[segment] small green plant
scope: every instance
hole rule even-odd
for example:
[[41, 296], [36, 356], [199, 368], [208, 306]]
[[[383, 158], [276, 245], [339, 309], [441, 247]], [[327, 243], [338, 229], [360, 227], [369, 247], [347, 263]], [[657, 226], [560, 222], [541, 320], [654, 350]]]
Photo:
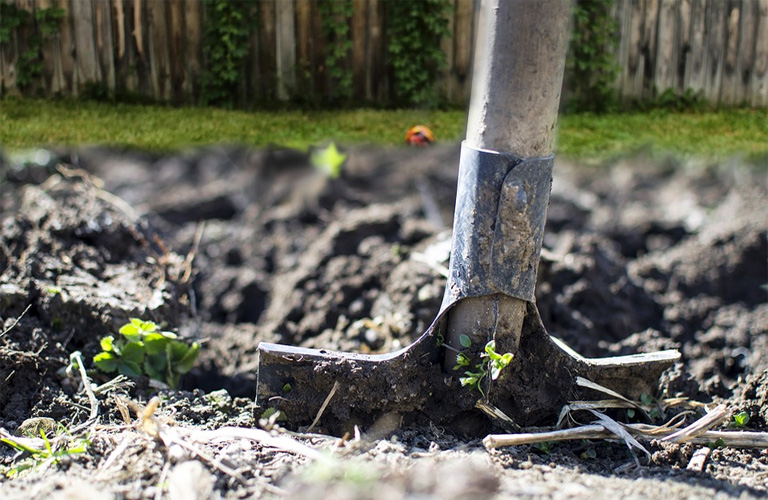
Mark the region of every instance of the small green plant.
[[437, 104], [437, 92], [433, 85], [439, 73], [446, 66], [446, 57], [439, 46], [442, 38], [452, 36], [448, 26], [448, 17], [452, 9], [452, 2], [444, 0], [392, 1], [387, 3], [388, 13], [387, 53], [391, 66], [394, 79], [394, 94], [399, 105], [415, 105], [433, 106]]
[[175, 333], [160, 330], [158, 325], [153, 322], [133, 318], [120, 329], [121, 338], [116, 339], [112, 336], [101, 338], [100, 345], [103, 350], [94, 357], [94, 362], [98, 369], [108, 373], [117, 373], [131, 377], [146, 376], [166, 383], [170, 388], [176, 388], [182, 375], [187, 373], [193, 366], [199, 354], [200, 345], [197, 341], [190, 344], [178, 339]]
[[[640, 395], [640, 400], [643, 405], [650, 408], [648, 415], [652, 420], [656, 420], [662, 418], [661, 410], [658, 405], [657, 401], [650, 394], [644, 393]], [[632, 417], [635, 414], [630, 415], [628, 410], [628, 416]]]
[[543, 442], [533, 443], [534, 450], [535, 449], [545, 455], [547, 455], [551, 454], [552, 450], [552, 442], [546, 441]]
[[734, 414], [730, 423], [729, 422], [729, 427], [736, 428], [740, 429], [746, 427], [746, 426], [750, 420], [749, 414], [745, 411], [741, 411], [741, 412]]
[[310, 155], [310, 162], [314, 168], [331, 178], [337, 178], [341, 175], [342, 169], [348, 155], [340, 152], [334, 142], [331, 142], [326, 148], [312, 148]]
[[708, 442], [707, 445], [710, 449], [714, 450], [715, 449], [723, 448], [727, 445], [723, 438], [718, 438], [716, 441], [712, 442]]
[[572, 32], [567, 61], [566, 86], [570, 91], [572, 96], [568, 104], [573, 111], [603, 112], [612, 110], [616, 104], [615, 82], [619, 67], [613, 54], [614, 49], [618, 41], [618, 23], [612, 13], [614, 0], [576, 0], [573, 10]]
[[[81, 454], [86, 452], [91, 443], [87, 438], [78, 438], [56, 439], [54, 444], [49, 440], [45, 432], [41, 430], [40, 435], [42, 441], [38, 447], [37, 440], [25, 439], [15, 439], [11, 437], [0, 438], [1, 442], [27, 455], [19, 463], [3, 469], [4, 474], [8, 477], [15, 477], [25, 470], [41, 468], [59, 462], [65, 457]], [[62, 436], [68, 432], [61, 424], [56, 436]]]
[[[480, 363], [476, 364], [473, 371], [467, 369], [471, 364], [469, 357], [465, 352], [458, 352], [454, 370], [459, 370], [465, 367], [464, 376], [459, 379], [462, 386], [473, 388], [478, 390], [484, 399], [486, 396], [481, 383], [490, 375], [491, 380], [497, 380], [501, 374], [502, 370], [508, 366], [514, 357], [512, 353], [500, 354], [496, 352], [495, 340], [491, 340], [485, 346], [482, 354]], [[463, 347], [467, 348], [471, 347], [471, 339], [465, 335], [460, 335], [460, 343]]]
[[347, 100], [352, 96], [352, 73], [349, 61], [352, 52], [353, 44], [351, 37], [350, 20], [354, 12], [354, 3], [350, 0], [322, 0], [316, 3], [322, 19], [322, 31], [328, 39], [327, 52], [324, 60], [329, 80], [329, 88], [327, 95], [332, 104]]
[[201, 98], [202, 104], [229, 107], [233, 107], [236, 100], [238, 88], [242, 81], [243, 70], [249, 49], [248, 39], [257, 22], [258, 3], [253, 0], [242, 1], [220, 0], [205, 0], [204, 4], [206, 19], [203, 46], [203, 51], [206, 63], [202, 81]]
[[[17, 61], [16, 85], [23, 90], [31, 87], [32, 83], [42, 75], [42, 56], [41, 52], [43, 41], [52, 37], [58, 32], [61, 22], [66, 12], [60, 7], [39, 8], [35, 10], [34, 19], [28, 11], [9, 3], [0, 2], [0, 45], [11, 43], [13, 31], [23, 29], [30, 30], [30, 33], [23, 37], [23, 45]], [[17, 40], [22, 36], [17, 34]]]

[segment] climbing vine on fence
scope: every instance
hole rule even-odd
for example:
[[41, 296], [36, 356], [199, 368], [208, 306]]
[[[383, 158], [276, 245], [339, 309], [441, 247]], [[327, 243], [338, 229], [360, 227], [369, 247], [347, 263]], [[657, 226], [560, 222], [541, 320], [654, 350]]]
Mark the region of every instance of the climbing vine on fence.
[[440, 42], [442, 38], [451, 36], [448, 26], [448, 16], [452, 10], [452, 3], [446, 0], [422, 0], [418, 1], [399, 1], [387, 3], [388, 13], [387, 53], [394, 82], [394, 93], [397, 104], [408, 105], [436, 105], [438, 97], [434, 84], [439, 72], [446, 64], [445, 54], [441, 51]]
[[248, 54], [248, 38], [257, 25], [258, 2], [253, 0], [205, 0], [205, 27], [203, 45], [203, 50], [206, 63], [202, 79], [201, 102], [205, 105], [209, 104], [228, 107], [233, 107], [237, 99], [238, 87], [243, 78], [244, 62]]
[[60, 22], [64, 18], [65, 11], [59, 7], [37, 8], [33, 17], [29, 11], [10, 4], [0, 1], [0, 45], [11, 43], [13, 32], [21, 29], [30, 30], [30, 34], [24, 38], [23, 42], [18, 46], [21, 51], [18, 57], [16, 67], [16, 86], [23, 90], [29, 89], [32, 85], [42, 75], [42, 45], [45, 40], [59, 32]]
[[324, 63], [329, 79], [329, 87], [326, 98], [332, 103], [348, 100], [352, 95], [352, 72], [350, 67], [349, 60], [353, 46], [349, 21], [354, 13], [354, 5], [352, 0], [320, 0], [317, 5], [322, 21], [322, 30], [327, 39], [327, 50]]
[[567, 104], [570, 110], [579, 111], [606, 112], [615, 107], [616, 103], [615, 82], [619, 68], [614, 56], [614, 50], [618, 42], [618, 24], [611, 11], [615, 0], [577, 0], [574, 6], [572, 34], [567, 66], [567, 87], [572, 97]]

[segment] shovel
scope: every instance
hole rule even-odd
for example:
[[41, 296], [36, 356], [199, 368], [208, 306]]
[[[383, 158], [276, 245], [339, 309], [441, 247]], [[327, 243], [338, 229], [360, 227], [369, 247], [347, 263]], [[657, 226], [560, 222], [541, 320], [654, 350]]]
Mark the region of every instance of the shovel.
[[[479, 431], [487, 421], [475, 408], [478, 400], [514, 425], [523, 426], [552, 424], [563, 405], [572, 400], [604, 399], [601, 394], [576, 382], [580, 377], [630, 398], [655, 393], [661, 373], [681, 357], [675, 350], [629, 356], [586, 359], [546, 333], [535, 304], [534, 290], [549, 197], [554, 159], [551, 153], [565, 61], [570, 0], [511, 1], [507, 0], [482, 0], [478, 22], [473, 85], [466, 138], [461, 151], [449, 275], [441, 308], [431, 326], [412, 345], [382, 356], [337, 352], [266, 343], [260, 343], [257, 401], [262, 408], [277, 408], [292, 426], [319, 425], [330, 433], [343, 433], [357, 425], [367, 429], [382, 421], [403, 425], [434, 423], [451, 426], [471, 434]], [[488, 342], [495, 353], [510, 353], [511, 361], [495, 380], [486, 371], [474, 388], [461, 386], [463, 365], [454, 370], [460, 352], [468, 367], [481, 367]]]

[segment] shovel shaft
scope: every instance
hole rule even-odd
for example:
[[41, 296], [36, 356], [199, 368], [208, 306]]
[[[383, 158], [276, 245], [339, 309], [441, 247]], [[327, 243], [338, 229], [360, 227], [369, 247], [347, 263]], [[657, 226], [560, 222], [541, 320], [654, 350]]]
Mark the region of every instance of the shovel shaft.
[[472, 147], [514, 154], [522, 158], [548, 156], [552, 150], [565, 63], [571, 5], [571, 0], [482, 0], [478, 24], [472, 90], [468, 121], [466, 141]]
[[[571, 5], [571, 0], [538, 0], [532, 1], [482, 0], [477, 33], [472, 92], [468, 119], [466, 144], [474, 148], [512, 154], [522, 158], [542, 157], [551, 155], [564, 70]], [[495, 339], [499, 352], [516, 352], [526, 308], [526, 301], [501, 293], [485, 296], [468, 298], [458, 303], [449, 314], [446, 343], [460, 350], [460, 335], [469, 335], [475, 350], [480, 350], [488, 340]], [[455, 363], [455, 354], [448, 350], [445, 361], [446, 368], [451, 369]]]

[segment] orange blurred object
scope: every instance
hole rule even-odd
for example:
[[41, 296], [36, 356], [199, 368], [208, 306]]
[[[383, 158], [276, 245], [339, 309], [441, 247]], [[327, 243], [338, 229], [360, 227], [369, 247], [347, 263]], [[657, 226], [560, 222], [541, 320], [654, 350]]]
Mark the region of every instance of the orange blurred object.
[[410, 127], [406, 134], [405, 140], [408, 145], [421, 147], [431, 145], [434, 141], [434, 136], [432, 132], [428, 127], [421, 125]]

